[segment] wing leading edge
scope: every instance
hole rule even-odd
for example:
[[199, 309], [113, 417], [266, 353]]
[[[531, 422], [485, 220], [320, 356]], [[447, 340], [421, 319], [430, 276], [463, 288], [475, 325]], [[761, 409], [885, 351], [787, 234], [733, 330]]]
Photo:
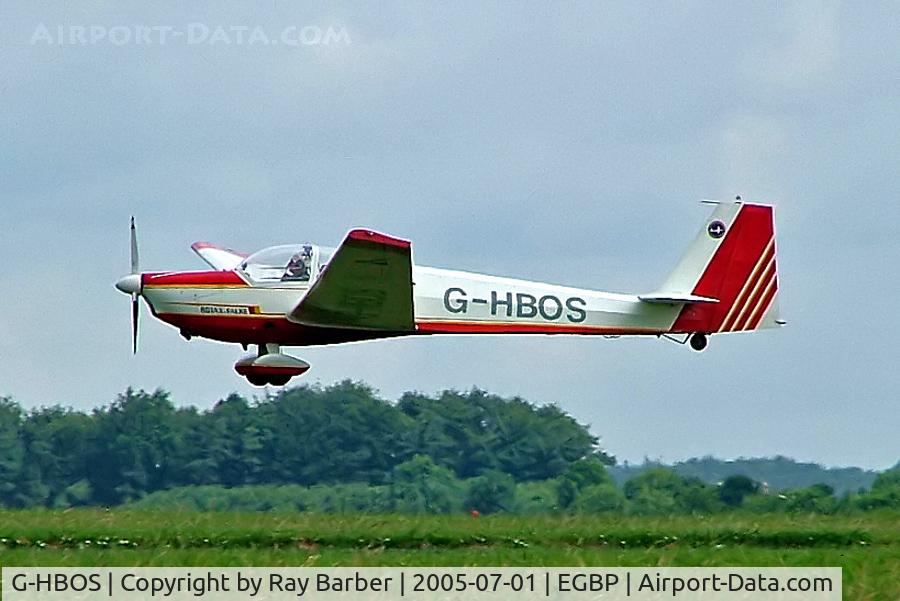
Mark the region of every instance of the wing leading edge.
[[293, 322], [313, 326], [396, 332], [414, 331], [411, 246], [410, 242], [366, 229], [353, 229], [346, 237], [308, 292], [287, 316]]

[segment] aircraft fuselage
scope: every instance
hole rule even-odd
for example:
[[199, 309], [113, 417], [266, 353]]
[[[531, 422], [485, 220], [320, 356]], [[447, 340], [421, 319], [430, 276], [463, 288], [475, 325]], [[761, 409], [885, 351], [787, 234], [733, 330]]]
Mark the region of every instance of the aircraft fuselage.
[[643, 303], [635, 296], [553, 285], [523, 280], [421, 266], [413, 266], [415, 330], [392, 332], [313, 327], [292, 322], [286, 317], [308, 289], [308, 284], [283, 283], [255, 285], [239, 271], [195, 271], [142, 275], [142, 294], [157, 318], [177, 328], [185, 335], [246, 344], [275, 343], [286, 346], [320, 345], [405, 335], [494, 333], [503, 334], [658, 334], [670, 332], [681, 306]]

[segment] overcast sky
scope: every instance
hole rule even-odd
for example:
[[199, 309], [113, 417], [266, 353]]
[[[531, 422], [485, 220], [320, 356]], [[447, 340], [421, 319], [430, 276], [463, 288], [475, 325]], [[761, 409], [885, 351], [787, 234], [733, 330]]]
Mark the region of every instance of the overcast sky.
[[559, 405], [590, 427], [620, 460], [786, 455], [827, 464], [886, 468], [900, 459], [900, 317], [900, 226], [900, 10], [896, 3], [531, 3], [353, 4], [216, 2], [147, 6], [145, 2], [68, 3], [0, 4], [0, 251], [0, 391], [29, 407], [60, 402], [83, 410], [110, 402], [127, 387], [166, 388], [176, 403], [208, 407], [229, 393], [260, 394], [231, 371], [240, 347], [181, 336], [143, 311], [140, 354], [130, 355], [128, 299], [111, 286], [128, 268], [128, 216], [137, 216], [143, 269], [201, 269], [189, 245], [206, 239], [249, 251], [277, 243], [311, 241], [334, 246], [351, 226], [365, 226], [412, 239], [416, 262], [615, 291], [655, 290], [708, 214], [699, 198], [748, 198], [777, 204], [781, 314], [790, 324], [781, 331], [715, 337], [703, 354], [654, 338], [431, 337], [290, 351], [314, 365], [303, 381], [327, 384], [346, 378], [366, 381], [391, 400], [407, 390], [480, 389]]

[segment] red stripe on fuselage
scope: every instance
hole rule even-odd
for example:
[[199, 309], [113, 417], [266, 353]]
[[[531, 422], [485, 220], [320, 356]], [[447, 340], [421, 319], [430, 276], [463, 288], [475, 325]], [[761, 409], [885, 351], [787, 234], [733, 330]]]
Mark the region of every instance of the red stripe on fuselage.
[[234, 271], [189, 271], [185, 272], [155, 273], [146, 273], [142, 275], [142, 285], [146, 287], [213, 287], [217, 286], [226, 287], [249, 287], [249, 284]]
[[659, 333], [659, 329], [645, 328], [623, 328], [582, 325], [562, 325], [522, 322], [523, 323], [446, 321], [437, 320], [433, 321], [416, 321], [417, 331], [421, 333], [437, 334], [441, 333], [470, 334], [583, 334], [607, 334], [611, 335], [630, 334], [648, 334]]
[[419, 334], [568, 334], [593, 335], [658, 334], [664, 332], [651, 328], [624, 328], [580, 325], [563, 325], [532, 323], [500, 323], [480, 322], [416, 321], [416, 330], [412, 332], [385, 332], [313, 327], [294, 323], [281, 316], [251, 315], [209, 315], [178, 313], [155, 313], [156, 317], [187, 334], [228, 342], [255, 344], [262, 342], [269, 342], [292, 346], [319, 345]]
[[698, 303], [685, 305], [672, 327], [671, 332], [717, 332], [720, 327], [774, 233], [772, 207], [759, 205], [743, 205], [707, 267], [692, 291], [694, 295], [717, 298], [719, 303]]
[[276, 343], [288, 346], [323, 345], [397, 336], [405, 333], [380, 332], [306, 326], [292, 322], [281, 316], [251, 315], [207, 315], [192, 313], [153, 313], [157, 318], [179, 329], [182, 333], [227, 342], [252, 344], [267, 343]]

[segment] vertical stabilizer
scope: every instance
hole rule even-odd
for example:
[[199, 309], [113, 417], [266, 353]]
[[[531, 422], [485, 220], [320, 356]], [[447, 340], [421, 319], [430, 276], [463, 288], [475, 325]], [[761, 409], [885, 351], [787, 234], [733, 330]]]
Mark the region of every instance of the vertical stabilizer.
[[776, 253], [773, 206], [738, 202], [718, 205], [663, 286], [663, 293], [675, 293], [717, 299], [716, 303], [686, 303], [672, 327], [672, 332], [695, 332], [712, 333], [755, 330], [779, 325], [777, 293]]

